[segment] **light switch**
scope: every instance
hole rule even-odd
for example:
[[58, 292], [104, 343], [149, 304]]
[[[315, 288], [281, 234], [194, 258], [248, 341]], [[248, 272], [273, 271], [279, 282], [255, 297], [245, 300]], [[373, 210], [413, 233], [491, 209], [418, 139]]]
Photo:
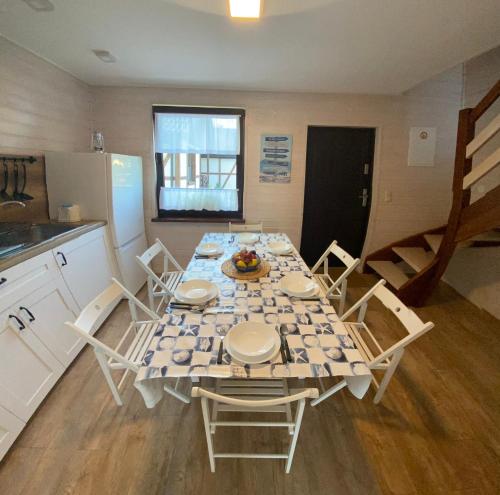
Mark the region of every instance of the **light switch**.
[[391, 202], [392, 202], [392, 192], [387, 190], [384, 193], [384, 201], [388, 203]]

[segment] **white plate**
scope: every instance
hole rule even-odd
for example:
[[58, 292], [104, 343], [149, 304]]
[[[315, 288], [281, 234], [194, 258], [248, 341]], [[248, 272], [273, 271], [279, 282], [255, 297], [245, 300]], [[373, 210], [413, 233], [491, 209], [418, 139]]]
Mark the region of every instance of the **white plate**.
[[253, 233], [239, 233], [238, 238], [239, 242], [245, 244], [254, 244], [259, 240], [259, 236], [257, 234]]
[[233, 359], [235, 363], [248, 364], [253, 364], [253, 365], [262, 363], [273, 360], [280, 351], [280, 342], [278, 337], [276, 342], [273, 347], [268, 354], [251, 358], [242, 356], [232, 349], [231, 348], [229, 342], [227, 344], [225, 338], [224, 344], [226, 351], [230, 354]]
[[221, 254], [223, 253], [223, 249], [221, 245], [217, 243], [203, 243], [205, 244], [200, 244], [196, 249], [196, 253], [201, 255], [205, 255], [208, 256]]
[[191, 280], [178, 285], [174, 293], [175, 298], [180, 301], [192, 304], [202, 304], [212, 299], [218, 295], [218, 289], [216, 285], [208, 281], [200, 279], [194, 279], [196, 280]]
[[311, 297], [317, 293], [319, 289], [319, 287], [315, 281], [301, 274], [290, 274], [283, 277], [280, 282], [280, 287], [282, 291], [286, 294], [290, 296], [299, 297]]
[[268, 243], [268, 248], [271, 253], [276, 255], [287, 254], [291, 252], [292, 248], [292, 246], [288, 243], [284, 241], [273, 241]]
[[276, 330], [274, 325], [250, 322], [244, 322], [238, 324], [231, 328], [226, 337], [224, 342], [229, 353], [238, 360], [251, 363], [257, 363], [265, 361], [275, 354], [276, 346], [280, 347], [280, 338]]

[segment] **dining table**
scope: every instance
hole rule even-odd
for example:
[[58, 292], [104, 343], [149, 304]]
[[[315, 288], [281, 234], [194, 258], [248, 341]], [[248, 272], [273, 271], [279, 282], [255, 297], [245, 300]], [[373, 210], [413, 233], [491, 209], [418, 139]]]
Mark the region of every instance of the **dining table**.
[[[288, 274], [297, 273], [313, 279], [312, 273], [285, 233], [258, 233], [258, 240], [251, 246], [243, 246], [237, 233], [205, 233], [199, 244], [218, 243], [223, 251], [219, 256], [202, 258], [194, 254], [182, 276], [180, 283], [198, 279], [208, 280], [218, 287], [218, 296], [202, 311], [193, 311], [188, 308], [172, 308], [169, 304], [158, 321], [141, 362], [134, 384], [143, 396], [146, 407], [152, 408], [165, 396], [164, 383], [169, 378], [190, 377], [197, 382], [201, 377], [259, 379], [294, 378], [319, 379], [329, 377], [338, 377], [346, 381], [347, 387], [355, 397], [362, 398], [371, 384], [372, 374], [345, 326], [321, 288], [318, 296], [313, 299], [290, 297], [281, 290], [280, 280]], [[223, 348], [222, 361], [218, 359], [221, 335], [240, 322], [254, 322], [287, 327], [286, 339], [291, 355], [291, 361], [283, 360], [281, 352], [267, 362], [256, 364], [243, 364], [235, 359]], [[270, 265], [270, 271], [262, 278], [239, 280], [222, 273], [222, 263], [244, 247], [255, 252]], [[291, 251], [286, 255], [274, 255], [267, 245], [274, 241], [283, 241], [291, 245]]]

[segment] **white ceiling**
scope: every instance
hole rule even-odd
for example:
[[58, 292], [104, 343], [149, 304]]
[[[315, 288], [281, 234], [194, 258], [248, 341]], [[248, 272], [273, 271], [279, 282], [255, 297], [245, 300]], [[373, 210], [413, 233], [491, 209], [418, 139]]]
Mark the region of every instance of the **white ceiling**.
[[[444, 70], [500, 44], [500, 0], [264, 0], [264, 17], [259, 21], [234, 21], [226, 16], [227, 0], [52, 0], [56, 10], [46, 13], [36, 13], [20, 0], [0, 0], [0, 33], [12, 41], [49, 60], [88, 83], [98, 85], [158, 85], [284, 91], [397, 94]], [[105, 64], [94, 56], [92, 49], [107, 49], [118, 59], [116, 64]]]

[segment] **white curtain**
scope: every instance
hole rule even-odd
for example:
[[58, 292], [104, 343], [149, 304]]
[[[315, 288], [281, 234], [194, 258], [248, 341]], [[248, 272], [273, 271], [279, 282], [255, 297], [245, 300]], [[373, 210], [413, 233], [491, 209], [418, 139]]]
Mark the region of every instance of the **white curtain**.
[[231, 155], [240, 155], [240, 120], [238, 115], [215, 115], [160, 113], [155, 113], [155, 152], [160, 153], [189, 153]]
[[238, 198], [237, 189], [197, 189], [175, 188], [168, 188], [162, 187], [160, 191], [159, 205], [160, 209], [169, 210], [204, 210], [215, 211], [238, 211]]

